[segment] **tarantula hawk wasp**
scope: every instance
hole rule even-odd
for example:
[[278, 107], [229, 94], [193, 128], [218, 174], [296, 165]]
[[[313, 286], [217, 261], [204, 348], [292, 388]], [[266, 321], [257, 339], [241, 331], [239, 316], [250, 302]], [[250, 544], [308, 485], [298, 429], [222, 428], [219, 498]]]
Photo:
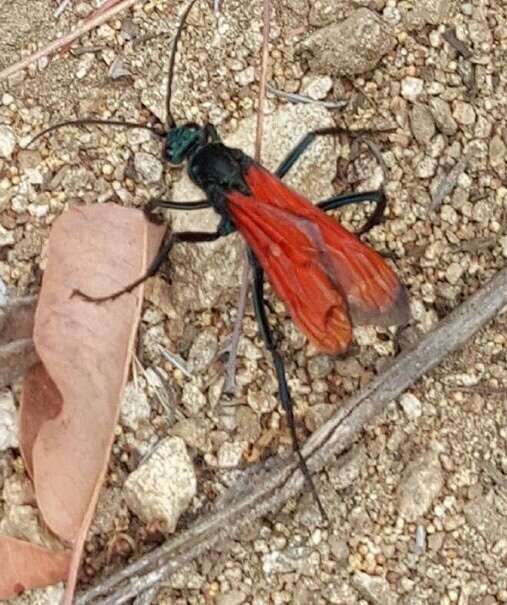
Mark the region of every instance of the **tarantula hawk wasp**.
[[[196, 0], [191, 0], [184, 11], [175, 36], [170, 57], [166, 101], [167, 115], [165, 131], [138, 123], [88, 118], [61, 122], [50, 127], [35, 137], [31, 142], [62, 126], [105, 125], [147, 129], [164, 140], [164, 157], [172, 166], [185, 163], [190, 178], [206, 194], [203, 200], [182, 202], [159, 199], [150, 201], [144, 211], [153, 219], [152, 212], [156, 207], [187, 211], [212, 207], [221, 217], [216, 232], [177, 232], [168, 234], [144, 275], [122, 289], [102, 297], [92, 297], [82, 292], [77, 293], [88, 301], [99, 303], [111, 300], [130, 292], [160, 269], [175, 244], [211, 242], [239, 230], [247, 244], [249, 260], [253, 268], [253, 303], [261, 336], [272, 357], [279, 388], [278, 394], [287, 417], [293, 445], [301, 469], [323, 517], [327, 518], [301, 450], [295, 426], [293, 403], [287, 382], [284, 363], [269, 323], [264, 296], [264, 279], [266, 275], [274, 291], [284, 302], [295, 324], [321, 352], [331, 355], [344, 354], [352, 340], [352, 321], [388, 326], [405, 324], [408, 320], [409, 310], [406, 291], [384, 258], [357, 237], [379, 222], [386, 204], [383, 190], [334, 196], [315, 205], [281, 181], [316, 137], [329, 136], [344, 131], [339, 128], [326, 128], [307, 133], [273, 174], [240, 150], [225, 146], [213, 124], [188, 123], [178, 126], [171, 113], [171, 93], [178, 43], [187, 17]], [[349, 232], [325, 212], [364, 201], [376, 202], [375, 210], [357, 235]]]

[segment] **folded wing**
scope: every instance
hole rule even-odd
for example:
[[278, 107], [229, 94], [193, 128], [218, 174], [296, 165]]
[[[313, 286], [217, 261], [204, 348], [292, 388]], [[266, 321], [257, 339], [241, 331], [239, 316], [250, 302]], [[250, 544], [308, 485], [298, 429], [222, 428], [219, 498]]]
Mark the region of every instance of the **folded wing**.
[[406, 292], [393, 271], [380, 255], [302, 196], [288, 187], [275, 176], [256, 164], [252, 164], [246, 172], [245, 179], [251, 191], [251, 197], [237, 192], [227, 193], [229, 211], [236, 226], [256, 255], [276, 293], [286, 304], [295, 323], [321, 351], [332, 354], [345, 352], [353, 337], [350, 316], [356, 321], [386, 326], [407, 323], [409, 313]]

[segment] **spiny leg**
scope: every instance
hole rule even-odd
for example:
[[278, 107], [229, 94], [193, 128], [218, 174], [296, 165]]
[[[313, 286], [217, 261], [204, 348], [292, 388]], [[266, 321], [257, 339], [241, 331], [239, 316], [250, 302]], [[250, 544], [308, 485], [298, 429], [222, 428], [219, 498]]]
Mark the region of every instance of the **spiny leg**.
[[161, 245], [157, 254], [144, 274], [130, 284], [123, 288], [106, 296], [97, 297], [91, 296], [79, 290], [74, 290], [72, 296], [76, 295], [88, 301], [98, 303], [113, 300], [124, 294], [129, 293], [150, 277], [156, 274], [176, 243], [193, 243], [210, 242], [220, 238], [225, 234], [219, 226], [216, 232], [188, 232], [172, 233], [165, 237]]
[[301, 471], [311, 491], [323, 519], [327, 521], [328, 517], [321, 502], [311, 475], [301, 451], [298, 437], [296, 432], [293, 408], [293, 402], [287, 382], [283, 360], [279, 352], [267, 317], [264, 298], [264, 273], [253, 252], [249, 250], [249, 258], [254, 272], [253, 291], [253, 302], [259, 328], [262, 337], [268, 350], [270, 351], [275, 369], [279, 390], [278, 394], [287, 418], [292, 440], [293, 449], [298, 458]]
[[349, 131], [341, 127], [329, 127], [308, 132], [292, 150], [286, 156], [277, 169], [275, 173], [279, 178], [283, 178], [289, 171], [317, 137], [322, 136], [329, 136], [344, 133], [351, 133], [355, 135], [365, 135], [372, 131], [365, 130]]
[[386, 207], [387, 201], [384, 191], [380, 189], [381, 190], [337, 195], [320, 202], [316, 205], [326, 212], [351, 204], [366, 202], [370, 201], [375, 203], [375, 208], [373, 212], [368, 218], [365, 223], [356, 233], [359, 235], [366, 233], [374, 226], [381, 222]]

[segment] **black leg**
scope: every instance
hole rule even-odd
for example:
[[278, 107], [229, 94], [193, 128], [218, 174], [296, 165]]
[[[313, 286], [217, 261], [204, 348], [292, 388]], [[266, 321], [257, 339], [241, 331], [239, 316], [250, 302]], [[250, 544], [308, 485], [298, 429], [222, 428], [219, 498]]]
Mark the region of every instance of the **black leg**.
[[207, 199], [195, 201], [184, 202], [180, 202], [169, 200], [164, 200], [160, 198], [151, 198], [144, 207], [143, 210], [148, 217], [149, 217], [154, 209], [159, 208], [166, 208], [178, 210], [195, 210], [208, 208], [213, 205]]
[[306, 150], [317, 137], [335, 135], [341, 133], [348, 133], [357, 136], [362, 136], [371, 132], [367, 130], [362, 130], [350, 131], [341, 127], [329, 127], [315, 130], [307, 133], [281, 163], [275, 173], [279, 178], [283, 178]]
[[271, 353], [276, 373], [279, 390], [279, 397], [283, 408], [286, 413], [294, 450], [298, 458], [301, 471], [305, 479], [309, 486], [323, 519], [328, 520], [328, 518], [319, 497], [315, 486], [305, 460], [302, 454], [295, 427], [295, 423], [293, 409], [293, 404], [286, 378], [284, 365], [282, 357], [277, 349], [276, 343], [272, 333], [266, 313], [264, 297], [263, 293], [264, 289], [264, 273], [255, 256], [252, 251], [249, 251], [249, 256], [254, 272], [253, 295], [253, 302], [259, 328], [262, 337], [265, 343], [266, 347]]
[[88, 301], [97, 303], [115, 299], [122, 295], [130, 292], [150, 277], [156, 274], [167, 257], [175, 244], [180, 242], [193, 243], [209, 242], [214, 241], [225, 235], [220, 225], [215, 233], [203, 232], [189, 232], [171, 233], [164, 239], [157, 254], [144, 274], [133, 282], [121, 289], [106, 296], [96, 297], [90, 296], [79, 290], [74, 290], [72, 296], [76, 295]]
[[325, 212], [332, 210], [351, 204], [360, 203], [370, 201], [375, 203], [375, 209], [365, 223], [357, 232], [358, 235], [364, 234], [377, 224], [381, 222], [386, 206], [387, 201], [383, 189], [374, 191], [344, 194], [334, 196], [317, 204], [317, 206]]

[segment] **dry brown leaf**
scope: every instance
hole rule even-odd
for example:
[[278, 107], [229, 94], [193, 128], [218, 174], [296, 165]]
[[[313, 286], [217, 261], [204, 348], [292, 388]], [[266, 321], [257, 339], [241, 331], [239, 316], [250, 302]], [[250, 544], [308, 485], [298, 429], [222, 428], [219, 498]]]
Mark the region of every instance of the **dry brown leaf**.
[[6, 599], [14, 597], [26, 589], [42, 587], [64, 580], [68, 572], [71, 551], [52, 552], [42, 547], [7, 536], [0, 536], [0, 599]]
[[149, 224], [140, 212], [110, 204], [73, 209], [57, 220], [50, 234], [47, 265], [35, 318], [34, 341], [42, 363], [31, 370], [24, 384], [21, 411], [21, 444], [24, 458], [32, 476], [38, 504], [45, 521], [54, 533], [75, 547], [68, 594], [72, 593], [84, 539], [94, 510], [99, 489], [106, 471], [123, 388], [127, 377], [131, 353], [139, 319], [142, 296], [141, 288], [114, 301], [96, 304], [71, 296], [74, 288], [98, 296], [107, 294], [132, 281], [142, 273], [153, 256], [163, 235], [163, 228]]

